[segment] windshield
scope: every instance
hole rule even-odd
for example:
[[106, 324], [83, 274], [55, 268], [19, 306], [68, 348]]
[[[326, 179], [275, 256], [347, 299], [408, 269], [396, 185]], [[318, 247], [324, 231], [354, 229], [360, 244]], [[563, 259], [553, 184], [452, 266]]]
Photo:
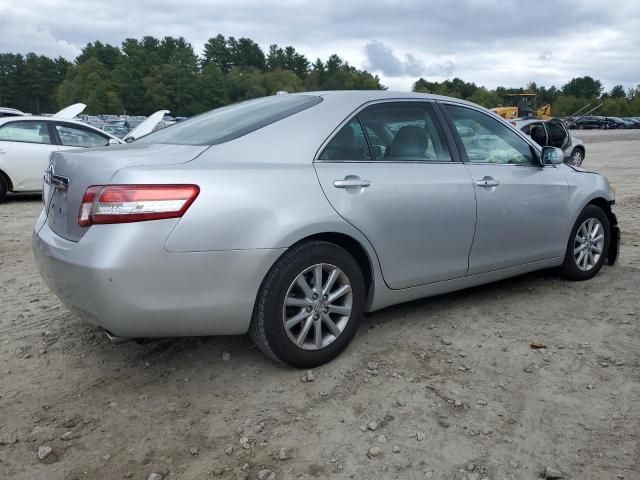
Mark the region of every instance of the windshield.
[[276, 95], [247, 101], [216, 109], [152, 133], [140, 138], [135, 142], [189, 145], [214, 145], [223, 143], [242, 136], [313, 106], [321, 102], [321, 97], [310, 95]]

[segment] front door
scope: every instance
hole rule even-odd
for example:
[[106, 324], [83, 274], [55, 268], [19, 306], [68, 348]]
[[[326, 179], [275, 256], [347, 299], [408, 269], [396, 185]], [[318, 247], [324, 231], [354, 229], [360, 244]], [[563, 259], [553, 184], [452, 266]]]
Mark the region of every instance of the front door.
[[563, 256], [567, 245], [566, 233], [568, 220], [568, 185], [561, 168], [551, 165], [541, 166], [536, 151], [512, 129], [494, 117], [479, 110], [465, 106], [450, 104], [443, 104], [458, 135], [458, 142], [466, 157], [468, 169], [473, 179], [477, 198], [477, 224], [474, 242], [469, 259], [469, 275], [476, 274]]
[[473, 184], [465, 166], [452, 157], [431, 103], [411, 101], [380, 102], [366, 107], [346, 123], [328, 143], [314, 164], [323, 189], [329, 201], [338, 213], [367, 237], [377, 252], [385, 281], [390, 288], [399, 289], [466, 276], [469, 256], [475, 225], [475, 197]]
[[0, 128], [0, 152], [2, 163], [13, 183], [14, 191], [37, 191], [42, 189], [43, 176], [48, 164], [49, 155], [60, 148], [53, 144], [46, 121], [30, 120], [16, 120], [2, 124]]

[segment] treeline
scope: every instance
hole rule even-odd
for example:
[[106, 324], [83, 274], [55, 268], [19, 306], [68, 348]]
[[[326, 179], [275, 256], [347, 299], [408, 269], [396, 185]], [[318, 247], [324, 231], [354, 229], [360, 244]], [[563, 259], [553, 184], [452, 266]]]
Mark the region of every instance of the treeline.
[[196, 54], [191, 44], [183, 38], [166, 37], [159, 39], [149, 36], [138, 39], [127, 39], [118, 47], [96, 41], [86, 45], [72, 64], [61, 58], [54, 60], [33, 54], [26, 55], [0, 54], [0, 105], [9, 106], [33, 113], [54, 112], [60, 107], [79, 102], [87, 104], [86, 113], [108, 113], [147, 114], [160, 109], [169, 109], [175, 115], [192, 115], [234, 102], [250, 98], [273, 94], [280, 90], [295, 92], [308, 90], [361, 89], [384, 89], [378, 77], [350, 65], [336, 54], [323, 61], [318, 59], [313, 63], [290, 46], [283, 48], [272, 44], [266, 54], [252, 39], [218, 36], [207, 41], [202, 56]]
[[[6, 53], [0, 54], [0, 106], [9, 106], [33, 113], [53, 112], [72, 103], [82, 102], [87, 104], [86, 113], [121, 113], [146, 115], [160, 109], [168, 109], [175, 115], [192, 115], [237, 101], [276, 93], [279, 89], [294, 92], [312, 90], [359, 89], [385, 89], [377, 76], [352, 66], [335, 54], [324, 61], [317, 59], [314, 63], [290, 46], [271, 45], [267, 52], [249, 38], [237, 38], [218, 35], [208, 40], [201, 55], [196, 54], [191, 44], [181, 37], [125, 39], [119, 47], [99, 42], [88, 43], [72, 63], [61, 57], [54, 59], [32, 53], [25, 55]], [[421, 78], [413, 84], [413, 91], [441, 94], [469, 100], [490, 108], [502, 104], [505, 93], [536, 93], [538, 106], [551, 103], [553, 116], [568, 116], [589, 103], [604, 103], [595, 113], [613, 116], [640, 115], [640, 85], [627, 91], [619, 84], [606, 93], [600, 81], [586, 76], [573, 79], [561, 87], [548, 88], [531, 83], [525, 88], [511, 88], [499, 87], [493, 90], [457, 78], [435, 83]]]
[[552, 116], [569, 116], [586, 106], [592, 104], [585, 112], [601, 103], [600, 107], [593, 112], [594, 115], [613, 116], [640, 116], [640, 85], [627, 91], [620, 85], [616, 85], [609, 92], [605, 92], [601, 82], [587, 76], [574, 78], [560, 88], [539, 86], [534, 82], [529, 83], [526, 88], [511, 88], [499, 87], [493, 90], [456, 78], [442, 82], [430, 82], [421, 78], [413, 84], [413, 91], [443, 95], [464, 99], [490, 108], [503, 104], [504, 94], [523, 93], [535, 93], [538, 107], [547, 104], [552, 105]]

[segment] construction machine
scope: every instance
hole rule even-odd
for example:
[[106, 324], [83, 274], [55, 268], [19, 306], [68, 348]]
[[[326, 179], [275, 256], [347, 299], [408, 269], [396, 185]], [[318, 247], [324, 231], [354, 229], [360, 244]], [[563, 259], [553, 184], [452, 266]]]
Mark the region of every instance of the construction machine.
[[490, 109], [500, 116], [506, 119], [523, 118], [537, 118], [545, 120], [551, 119], [551, 106], [547, 104], [534, 109], [535, 101], [535, 94], [531, 93], [523, 93], [519, 94], [505, 94], [503, 98], [504, 104]]

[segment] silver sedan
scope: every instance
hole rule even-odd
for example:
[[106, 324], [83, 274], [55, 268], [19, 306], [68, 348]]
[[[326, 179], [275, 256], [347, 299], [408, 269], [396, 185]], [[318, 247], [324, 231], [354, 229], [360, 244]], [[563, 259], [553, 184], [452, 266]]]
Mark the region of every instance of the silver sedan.
[[35, 227], [33, 247], [43, 276], [53, 291], [79, 316], [105, 329], [113, 339], [248, 333], [267, 356], [304, 369], [330, 361], [345, 349], [356, 333], [362, 315], [393, 304], [473, 286], [540, 269], [558, 267], [565, 277], [581, 281], [593, 277], [607, 260], [612, 265], [617, 258], [619, 233], [613, 212], [614, 194], [605, 176], [562, 163], [563, 151], [552, 147], [542, 148], [507, 122], [481, 107], [456, 99], [420, 94], [373, 91], [282, 94], [224, 107], [148, 135], [129, 145], [53, 153], [45, 176], [44, 207]]

